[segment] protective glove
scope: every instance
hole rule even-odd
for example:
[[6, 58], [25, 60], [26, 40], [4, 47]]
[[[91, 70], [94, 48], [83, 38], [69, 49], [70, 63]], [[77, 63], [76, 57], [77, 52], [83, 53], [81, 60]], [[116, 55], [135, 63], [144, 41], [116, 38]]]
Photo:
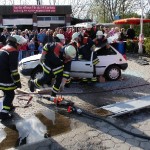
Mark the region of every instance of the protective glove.
[[17, 82], [14, 84], [18, 87], [16, 88], [22, 88], [21, 83], [22, 82]]

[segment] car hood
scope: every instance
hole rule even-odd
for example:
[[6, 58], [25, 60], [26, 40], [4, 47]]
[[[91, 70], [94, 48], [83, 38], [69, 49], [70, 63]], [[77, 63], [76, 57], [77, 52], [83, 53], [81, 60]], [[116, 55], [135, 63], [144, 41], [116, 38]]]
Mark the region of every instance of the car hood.
[[37, 55], [30, 56], [22, 59], [19, 63], [22, 63], [30, 61], [39, 60], [41, 56], [41, 54], [37, 54]]

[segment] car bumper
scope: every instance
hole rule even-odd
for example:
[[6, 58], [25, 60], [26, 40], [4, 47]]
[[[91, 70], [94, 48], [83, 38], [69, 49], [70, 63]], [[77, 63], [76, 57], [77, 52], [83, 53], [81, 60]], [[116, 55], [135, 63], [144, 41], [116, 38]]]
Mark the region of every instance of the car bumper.
[[128, 63], [123, 63], [125, 64], [121, 64], [119, 65], [122, 70], [126, 70], [128, 66]]

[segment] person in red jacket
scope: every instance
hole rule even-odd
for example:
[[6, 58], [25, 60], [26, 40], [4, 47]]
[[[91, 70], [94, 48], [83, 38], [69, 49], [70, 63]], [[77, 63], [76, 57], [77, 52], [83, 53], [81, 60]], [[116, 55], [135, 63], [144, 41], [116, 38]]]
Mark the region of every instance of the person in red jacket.
[[11, 111], [13, 108], [13, 101], [15, 94], [14, 90], [17, 88], [21, 88], [20, 75], [19, 77], [18, 68], [18, 50], [20, 46], [21, 45], [27, 42], [27, 40], [21, 36], [17, 35], [13, 35], [15, 36], [10, 36], [6, 41], [6, 46], [2, 47], [0, 50], [0, 86], [0, 90], [2, 90], [4, 94], [3, 101], [3, 107], [1, 111], [0, 112], [0, 119], [3, 120], [8, 119], [12, 117]]

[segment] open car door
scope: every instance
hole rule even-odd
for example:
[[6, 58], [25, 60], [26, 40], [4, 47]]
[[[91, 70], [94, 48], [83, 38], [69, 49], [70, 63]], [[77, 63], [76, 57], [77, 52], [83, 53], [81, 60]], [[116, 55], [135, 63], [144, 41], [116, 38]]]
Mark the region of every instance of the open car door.
[[92, 62], [93, 54], [92, 52], [91, 59], [90, 61], [86, 60], [72, 60], [71, 67], [70, 75], [74, 77], [87, 78], [92, 78], [93, 76], [93, 66]]

